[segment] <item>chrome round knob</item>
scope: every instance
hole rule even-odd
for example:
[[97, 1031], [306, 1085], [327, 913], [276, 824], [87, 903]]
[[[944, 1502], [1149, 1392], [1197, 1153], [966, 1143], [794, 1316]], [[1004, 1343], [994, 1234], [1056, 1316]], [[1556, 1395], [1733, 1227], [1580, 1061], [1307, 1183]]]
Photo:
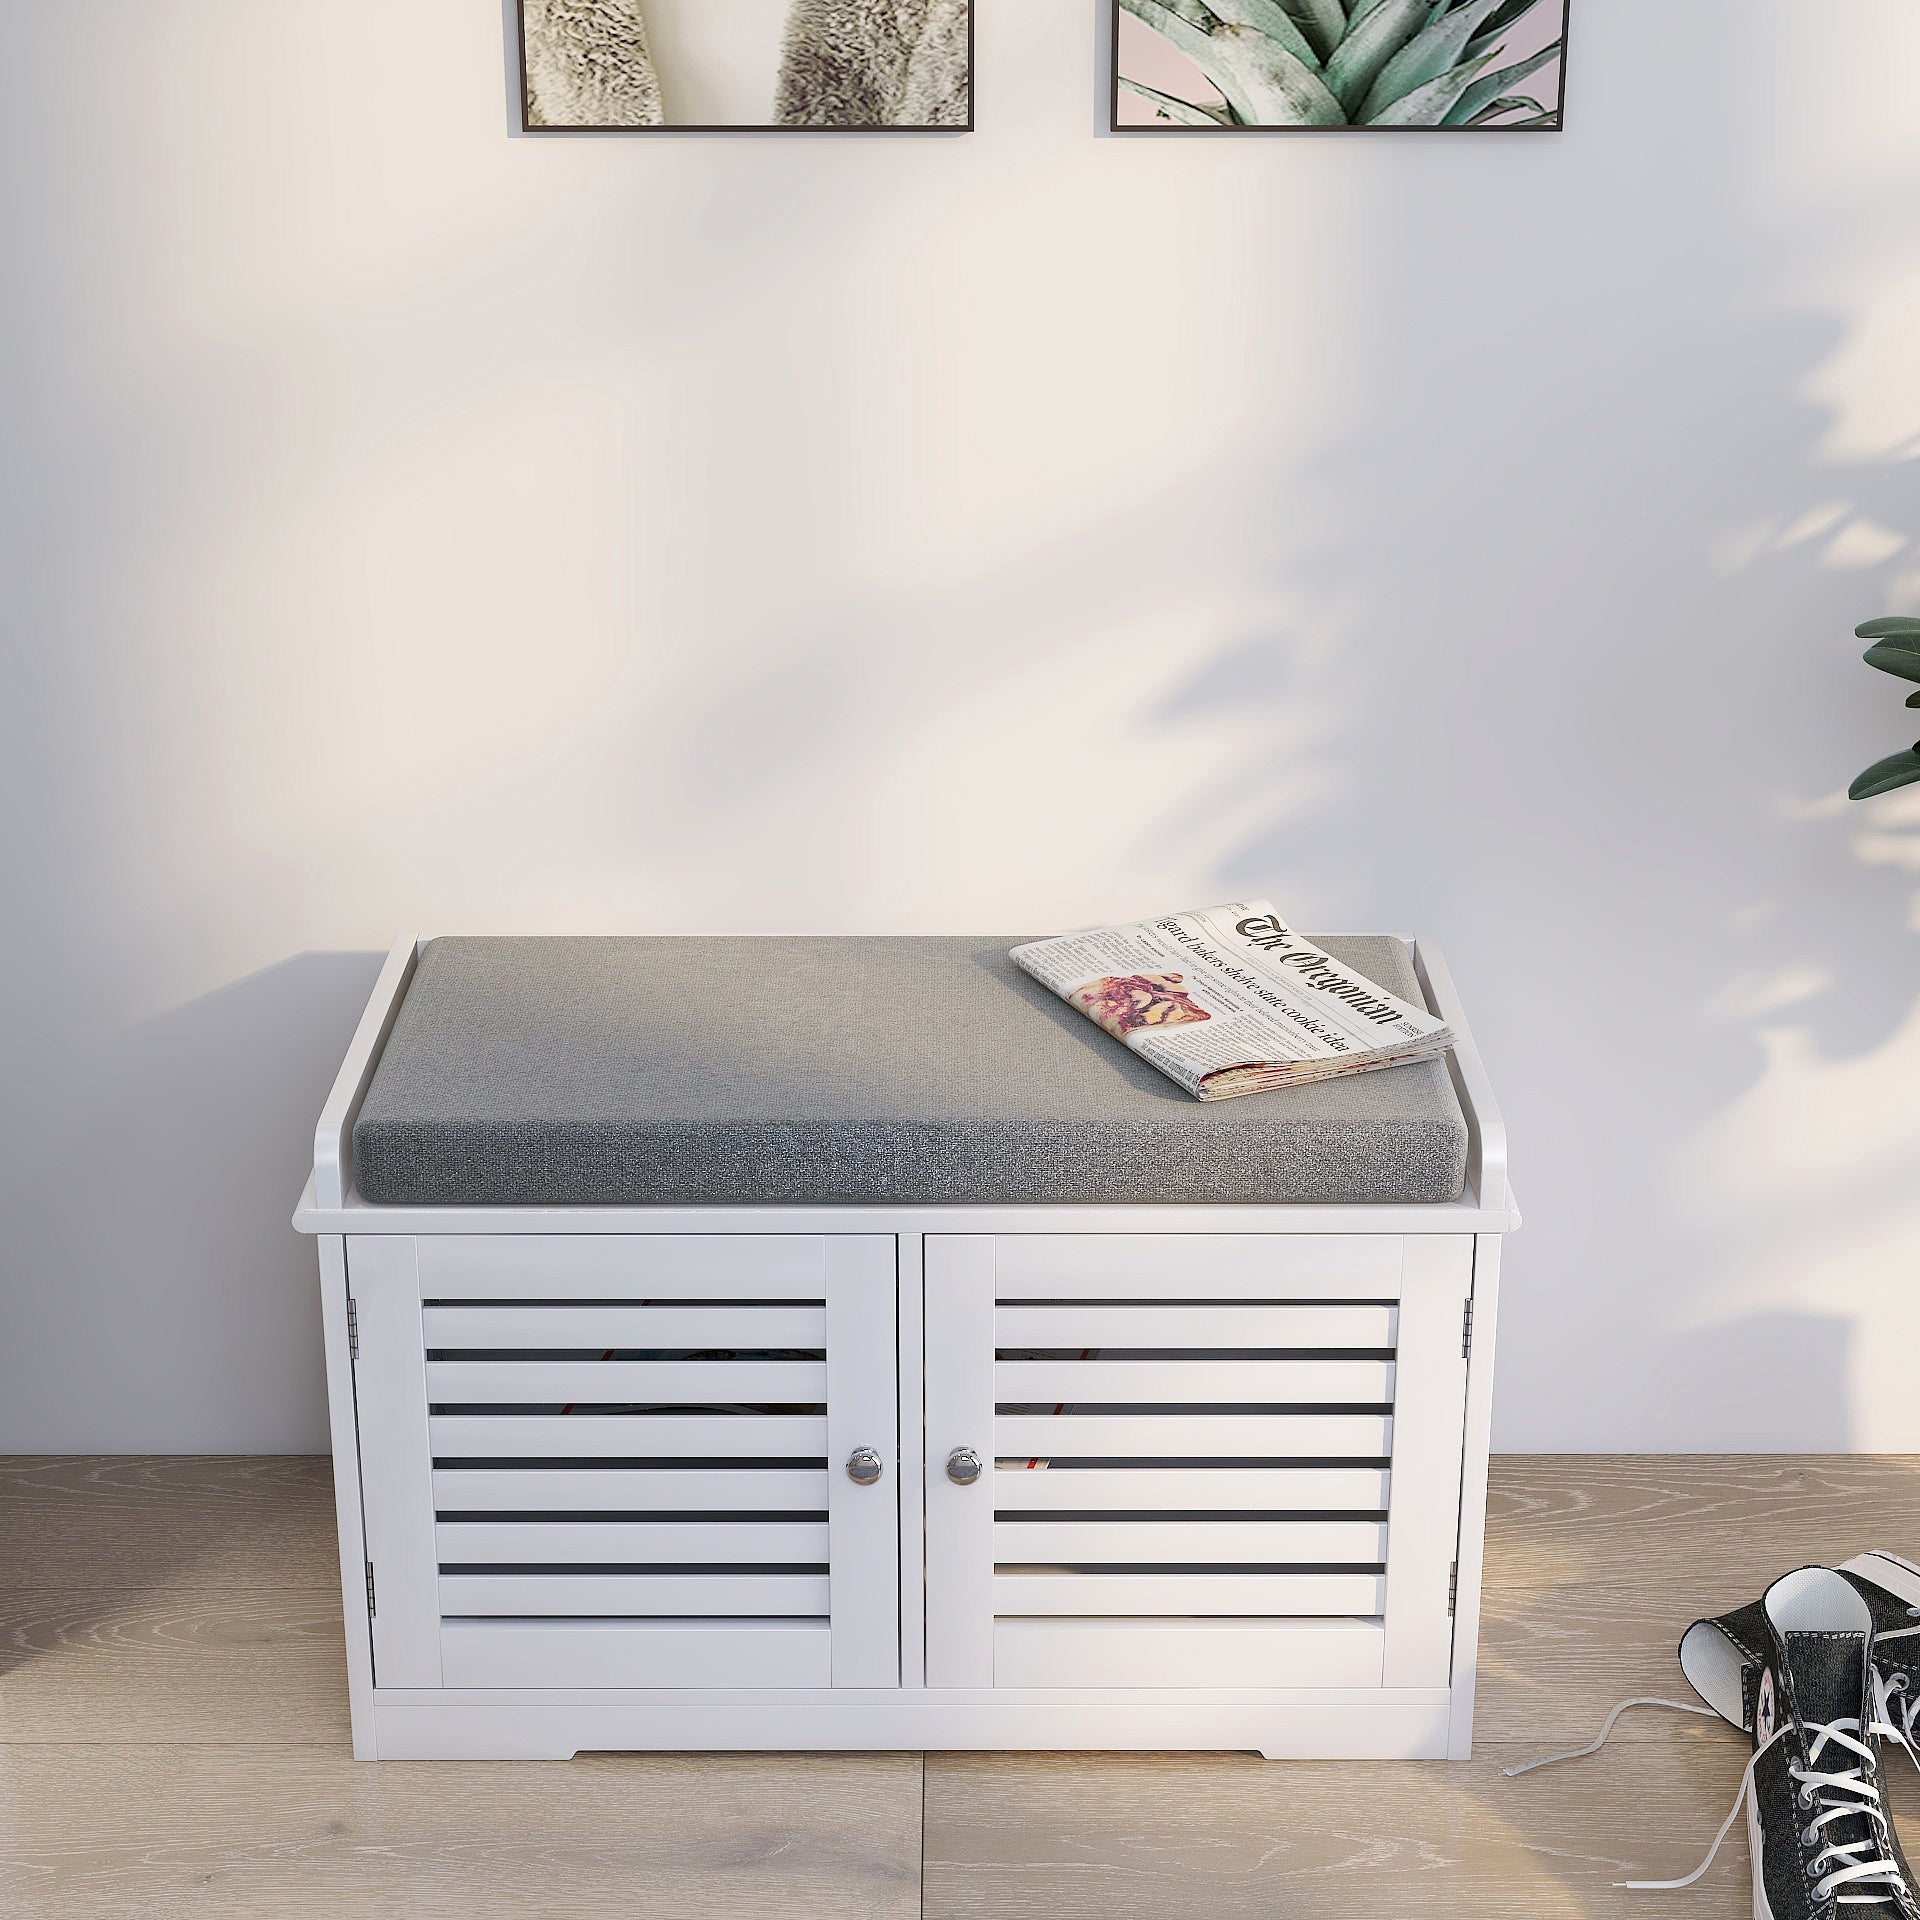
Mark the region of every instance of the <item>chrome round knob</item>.
[[945, 1471], [950, 1481], [959, 1486], [970, 1486], [980, 1479], [982, 1471], [982, 1463], [978, 1454], [971, 1448], [959, 1447], [950, 1452], [945, 1465]]
[[871, 1448], [859, 1447], [850, 1454], [846, 1463], [846, 1471], [850, 1480], [861, 1486], [871, 1486], [882, 1478], [883, 1464], [879, 1455]]

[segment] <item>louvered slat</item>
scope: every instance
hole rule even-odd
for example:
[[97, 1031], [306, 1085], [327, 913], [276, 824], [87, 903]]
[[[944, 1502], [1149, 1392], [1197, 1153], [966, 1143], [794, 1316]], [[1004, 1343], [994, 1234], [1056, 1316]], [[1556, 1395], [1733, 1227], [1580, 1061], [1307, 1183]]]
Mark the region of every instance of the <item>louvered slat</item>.
[[1208, 1415], [1131, 1412], [1112, 1415], [999, 1415], [993, 1422], [995, 1456], [1067, 1459], [1126, 1459], [1201, 1458], [1223, 1460], [1303, 1459], [1365, 1460], [1386, 1458], [1390, 1448], [1391, 1418], [1383, 1414]]
[[829, 1582], [826, 1573], [776, 1574], [554, 1574], [525, 1572], [508, 1574], [442, 1574], [439, 1583], [441, 1612], [447, 1618], [481, 1616], [614, 1618], [624, 1616], [823, 1616], [829, 1612]]
[[1297, 1687], [1308, 1677], [1315, 1688], [1372, 1688], [1381, 1685], [1385, 1636], [1379, 1621], [1353, 1618], [1234, 1618], [1199, 1620], [1175, 1616], [1051, 1618], [1040, 1616], [998, 1620], [992, 1639], [993, 1682], [997, 1687], [1047, 1689], [1070, 1687], [1223, 1688]]
[[1371, 1351], [1390, 1349], [1395, 1345], [1397, 1309], [1389, 1304], [1219, 1305], [1073, 1305], [999, 1305], [995, 1313], [995, 1339], [1000, 1348], [1183, 1348]]
[[538, 1513], [594, 1512], [620, 1513], [724, 1511], [825, 1511], [829, 1477], [821, 1469], [652, 1469], [528, 1467], [524, 1468], [442, 1468], [433, 1475], [435, 1508], [443, 1515], [495, 1512]]
[[996, 1523], [992, 1539], [998, 1565], [1052, 1563], [1192, 1563], [1319, 1564], [1370, 1567], [1384, 1563], [1386, 1529], [1384, 1521], [1222, 1520], [1066, 1520], [1036, 1517]]
[[1118, 1615], [1239, 1616], [1380, 1615], [1384, 1601], [1385, 1579], [1375, 1574], [1275, 1574], [1182, 1572], [1170, 1574], [996, 1574], [992, 1584], [995, 1615]]
[[1403, 1249], [1400, 1239], [1386, 1235], [1109, 1233], [997, 1235], [993, 1242], [995, 1295], [999, 1301], [1148, 1299], [1158, 1301], [1247, 1300], [1270, 1304], [1325, 1300], [1394, 1300], [1402, 1293]]
[[824, 1348], [826, 1333], [825, 1307], [806, 1305], [748, 1305], [629, 1306], [597, 1305], [439, 1305], [424, 1309], [425, 1344], [430, 1351], [521, 1350], [658, 1350], [700, 1351], [719, 1348], [766, 1350]]
[[435, 1530], [440, 1564], [613, 1564], [826, 1563], [829, 1551], [827, 1522], [722, 1521], [718, 1522], [637, 1521], [442, 1522]]
[[1282, 1405], [1385, 1405], [1394, 1393], [1392, 1363], [1357, 1360], [1137, 1360], [1096, 1358], [1085, 1360], [1001, 1360], [995, 1368], [995, 1395], [1001, 1403], [1060, 1402], [1126, 1403], [1139, 1406], [1223, 1403]]
[[503, 1688], [685, 1688], [699, 1679], [729, 1688], [825, 1688], [831, 1684], [831, 1632], [826, 1619], [723, 1619], [497, 1620], [482, 1617], [449, 1621], [443, 1632], [444, 1683], [450, 1687]]
[[428, 1305], [473, 1300], [605, 1299], [633, 1303], [651, 1299], [822, 1299], [827, 1269], [827, 1241], [813, 1235], [548, 1235], [501, 1233], [476, 1235], [425, 1235], [413, 1242], [420, 1296]]
[[1388, 1498], [1388, 1469], [1373, 1467], [1263, 1468], [1209, 1466], [1202, 1495], [1198, 1495], [1191, 1469], [1154, 1467], [1013, 1469], [1002, 1463], [990, 1482], [992, 1499], [998, 1511], [1179, 1510], [1192, 1508], [1197, 1497], [1203, 1497], [1211, 1510], [1261, 1510], [1273, 1512], [1385, 1512]]
[[826, 1449], [826, 1421], [823, 1415], [634, 1415], [581, 1413], [572, 1415], [516, 1414], [435, 1415], [429, 1422], [429, 1442], [436, 1462], [456, 1458], [493, 1460], [511, 1458], [622, 1459], [823, 1457]]
[[826, 1398], [826, 1369], [823, 1362], [677, 1361], [440, 1361], [427, 1364], [427, 1392], [433, 1405], [577, 1403], [583, 1405], [634, 1403], [707, 1405], [716, 1403], [819, 1404]]

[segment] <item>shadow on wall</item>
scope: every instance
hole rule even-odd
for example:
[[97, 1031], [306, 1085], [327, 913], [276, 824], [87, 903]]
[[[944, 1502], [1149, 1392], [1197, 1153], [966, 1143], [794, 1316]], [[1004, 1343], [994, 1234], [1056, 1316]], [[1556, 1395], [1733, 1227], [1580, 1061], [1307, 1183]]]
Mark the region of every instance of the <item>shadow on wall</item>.
[[1681, 1399], [1685, 1416], [1707, 1430], [1755, 1435], [1747, 1451], [1764, 1452], [1764, 1437], [1791, 1422], [1793, 1453], [1849, 1453], [1861, 1445], [1851, 1409], [1857, 1327], [1849, 1318], [1793, 1313], [1742, 1315], [1698, 1328], [1663, 1331], [1657, 1351], [1661, 1377]]
[[311, 1161], [312, 1127], [382, 962], [378, 953], [303, 953], [99, 1042], [73, 1065], [8, 1174], [9, 1261], [15, 1265], [0, 1403], [0, 1451], [119, 1452], [146, 1450], [155, 1431], [168, 1434], [170, 1452], [231, 1451], [235, 1433], [253, 1435], [256, 1452], [313, 1452], [327, 1447], [313, 1251], [287, 1224]]
[[[1727, 138], [1702, 140], [1696, 116], [1638, 113], [1631, 141], [1604, 119], [1634, 111], [1634, 9], [1587, 9], [1574, 59], [1568, 135], [1536, 142], [1368, 148], [1352, 169], [1370, 246], [1358, 405], [1313, 473], [1262, 487], [1240, 448], [1211, 494], [1244, 502], [1219, 541], [1279, 552], [1274, 598], [1299, 613], [1222, 644], [1154, 717], [1167, 732], [1259, 714], [1267, 734], [1219, 783], [1256, 801], [1213, 867], [1218, 895], [1270, 890], [1331, 927], [1403, 919], [1446, 946], [1508, 1117], [1526, 1232], [1515, 1245], [1501, 1333], [1500, 1448], [1717, 1445], [1755, 1449], [1899, 1445], [1900, 1400], [1864, 1435], [1849, 1410], [1878, 1344], [1914, 1331], [1871, 1301], [1889, 1278], [1887, 1245], [1912, 1219], [1920, 1136], [1896, 1050], [1920, 1008], [1910, 882], [1872, 867], [1837, 789], [1900, 736], [1848, 636], [1853, 623], [1892, 604], [1920, 522], [1920, 465], [1898, 453], [1844, 467], [1826, 453], [1834, 413], [1803, 397], [1850, 341], [1847, 318], [1788, 307], [1828, 262], [1806, 240], [1807, 210], [1773, 206], [1748, 143], [1780, 133], [1760, 111], [1794, 42], [1786, 25], [1728, 44], [1717, 9], [1665, 14], [1660, 33], [1683, 68], [1715, 72]], [[1841, 1087], [1741, 1120], [1783, 1047], [1864, 1065]], [[1907, 1141], [1904, 1170], [1859, 1156], [1809, 1177], [1846, 1098], [1879, 1102], [1865, 1127]], [[1465, 245], [1477, 252], [1476, 298], [1436, 301]], [[1827, 1309], [1877, 1317], [1877, 1341], [1855, 1345]], [[1911, 838], [1880, 851], [1882, 866], [1916, 865]], [[1565, 1392], [1571, 1356], [1602, 1392]], [[1302, 478], [1320, 536], [1299, 540]]]

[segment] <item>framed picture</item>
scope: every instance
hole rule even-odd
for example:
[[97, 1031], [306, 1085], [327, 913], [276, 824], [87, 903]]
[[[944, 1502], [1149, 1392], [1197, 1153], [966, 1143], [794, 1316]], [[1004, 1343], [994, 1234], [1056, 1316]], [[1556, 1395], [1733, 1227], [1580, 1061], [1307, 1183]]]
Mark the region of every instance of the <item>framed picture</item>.
[[972, 124], [972, 0], [519, 0], [523, 125], [527, 131], [968, 131]]
[[1562, 126], [1568, 0], [1114, 0], [1112, 125], [1115, 131], [1554, 131]]

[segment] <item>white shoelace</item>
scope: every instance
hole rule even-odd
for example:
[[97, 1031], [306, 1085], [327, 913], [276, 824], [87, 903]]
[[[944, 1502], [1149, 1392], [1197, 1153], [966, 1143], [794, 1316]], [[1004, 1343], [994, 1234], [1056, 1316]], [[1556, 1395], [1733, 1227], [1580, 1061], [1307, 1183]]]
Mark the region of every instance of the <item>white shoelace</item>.
[[[1885, 1904], [1907, 1883], [1895, 1858], [1878, 1850], [1886, 1843], [1887, 1819], [1878, 1794], [1859, 1764], [1837, 1772], [1818, 1772], [1812, 1768], [1831, 1743], [1856, 1752], [1865, 1763], [1873, 1761], [1872, 1749], [1863, 1742], [1857, 1717], [1809, 1724], [1808, 1768], [1790, 1767], [1790, 1775], [1799, 1782], [1798, 1804], [1821, 1809], [1803, 1832], [1812, 1837], [1833, 1820], [1854, 1814], [1866, 1814], [1871, 1832], [1858, 1842], [1825, 1845], [1813, 1858], [1808, 1869], [1835, 1862], [1814, 1884], [1814, 1893], [1822, 1900], [1841, 1886], [1874, 1879], [1884, 1882], [1884, 1891], [1839, 1896], [1839, 1904]], [[1920, 1753], [1915, 1750], [1912, 1725], [1920, 1713], [1920, 1700], [1894, 1701], [1905, 1685], [1889, 1687], [1876, 1670], [1872, 1676], [1873, 1717], [1865, 1733], [1894, 1740], [1920, 1768]], [[1790, 1722], [1753, 1754], [1743, 1770], [1734, 1802], [1698, 1868], [1680, 1880], [1614, 1883], [1624, 1890], [1680, 1890], [1697, 1882], [1709, 1869], [1747, 1802], [1757, 1761], [1790, 1729]], [[1631, 1708], [1650, 1706], [1717, 1718], [1721, 1716], [1705, 1706], [1652, 1697], [1625, 1699], [1611, 1710], [1595, 1739], [1585, 1747], [1529, 1761], [1502, 1770], [1509, 1777], [1600, 1751], [1621, 1716]], [[1874, 1857], [1858, 1858], [1869, 1847], [1876, 1849]], [[1838, 1800], [1819, 1797], [1826, 1794], [1852, 1795]]]
[[[1915, 1745], [1915, 1719], [1920, 1716], [1920, 1698], [1909, 1694], [1907, 1673], [1896, 1674], [1895, 1684], [1885, 1682], [1875, 1673], [1875, 1711], [1882, 1720], [1891, 1723], [1885, 1728], [1908, 1753], [1916, 1768], [1920, 1768], [1920, 1752]], [[1896, 1714], [1899, 1724], [1891, 1724]]]
[[[1887, 1820], [1878, 1792], [1858, 1765], [1831, 1772], [1816, 1771], [1813, 1765], [1831, 1743], [1853, 1751], [1870, 1764], [1873, 1750], [1859, 1738], [1860, 1720], [1845, 1718], [1827, 1723], [1806, 1722], [1806, 1731], [1813, 1736], [1808, 1751], [1809, 1767], [1789, 1766], [1789, 1776], [1801, 1783], [1795, 1798], [1799, 1806], [1819, 1809], [1801, 1835], [1810, 1842], [1830, 1820], [1864, 1814], [1870, 1832], [1857, 1842], [1825, 1844], [1807, 1863], [1807, 1873], [1833, 1862], [1813, 1883], [1815, 1898], [1824, 1899], [1844, 1885], [1870, 1880], [1883, 1882], [1882, 1891], [1839, 1895], [1838, 1904], [1875, 1905], [1892, 1901], [1907, 1883], [1898, 1862], [1881, 1848], [1887, 1844]], [[1751, 1793], [1753, 1772], [1760, 1758], [1792, 1730], [1784, 1726], [1747, 1762], [1731, 1809], [1699, 1866], [1683, 1879], [1614, 1883], [1627, 1890], [1678, 1890], [1696, 1883], [1708, 1870]], [[1898, 1734], [1893, 1727], [1873, 1724], [1868, 1732]]]
[[1621, 1716], [1630, 1709], [1641, 1707], [1659, 1707], [1714, 1718], [1720, 1717], [1714, 1710], [1706, 1706], [1654, 1697], [1637, 1697], [1622, 1701], [1611, 1710], [1595, 1739], [1586, 1746], [1563, 1753], [1541, 1757], [1503, 1769], [1505, 1777], [1515, 1777], [1538, 1768], [1591, 1755], [1601, 1750]]

